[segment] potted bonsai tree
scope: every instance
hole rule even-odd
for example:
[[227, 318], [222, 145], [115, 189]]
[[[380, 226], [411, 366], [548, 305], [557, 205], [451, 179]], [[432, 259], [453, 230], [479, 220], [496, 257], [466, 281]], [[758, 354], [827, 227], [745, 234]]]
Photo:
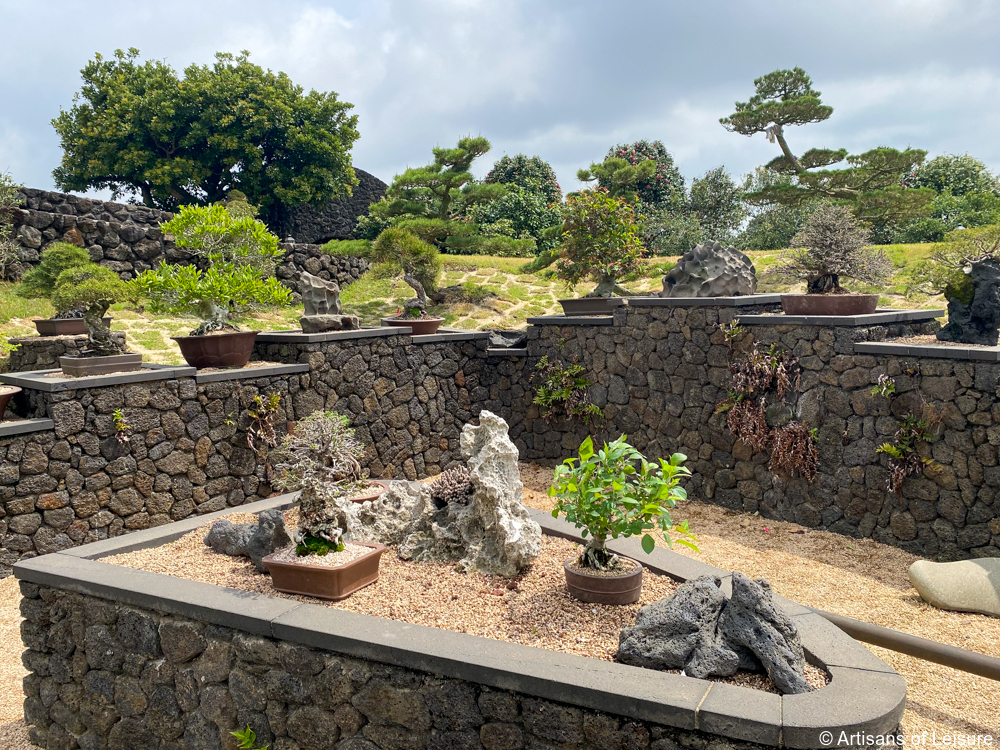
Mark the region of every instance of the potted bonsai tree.
[[196, 368], [245, 366], [252, 353], [257, 331], [242, 332], [235, 320], [260, 306], [289, 304], [292, 294], [273, 275], [281, 254], [276, 237], [259, 221], [245, 212], [254, 210], [237, 203], [238, 209], [217, 204], [210, 206], [184, 206], [172, 220], [161, 225], [163, 231], [172, 234], [177, 245], [190, 251], [206, 268], [189, 265], [168, 265], [163, 261], [158, 268], [143, 272], [134, 282], [139, 294], [149, 300], [152, 311], [197, 316], [203, 322], [184, 337], [174, 337], [187, 363]]
[[367, 479], [360, 463], [364, 450], [344, 416], [333, 412], [317, 412], [297, 423], [294, 433], [285, 436], [272, 456], [276, 466], [275, 488], [288, 491], [301, 490], [298, 528], [294, 535], [295, 547], [266, 556], [262, 561], [271, 574], [274, 587], [280, 591], [334, 600], [343, 598], [377, 579], [380, 558], [385, 545], [348, 542], [343, 538], [347, 525], [344, 503], [371, 501], [388, 488], [385, 484]]
[[855, 294], [839, 286], [841, 278], [845, 277], [876, 286], [881, 284], [892, 274], [893, 266], [883, 251], [869, 247], [870, 233], [853, 215], [848, 206], [826, 202], [819, 205], [792, 240], [792, 249], [774, 266], [769, 275], [792, 282], [805, 281], [806, 294], [782, 294], [782, 309], [787, 314], [814, 315], [852, 315], [873, 313], [877, 306], [878, 294]]
[[583, 601], [604, 604], [630, 604], [640, 599], [643, 566], [637, 561], [617, 556], [606, 548], [607, 539], [642, 535], [642, 548], [648, 554], [654, 550], [655, 542], [651, 532], [658, 532], [666, 542], [671, 543], [670, 530], [677, 534], [677, 542], [693, 548], [687, 522], [675, 524], [670, 513], [678, 501], [687, 498], [686, 491], [678, 485], [682, 478], [690, 476], [690, 471], [682, 465], [687, 457], [677, 452], [667, 460], [660, 458], [656, 464], [647, 461], [637, 449], [627, 443], [624, 435], [595, 452], [590, 436], [581, 444], [578, 459], [570, 458], [556, 468], [549, 495], [557, 498], [553, 518], [562, 514], [580, 529], [587, 542], [580, 556], [564, 563], [568, 589], [573, 596]]
[[[85, 249], [66, 242], [56, 242], [42, 252], [39, 265], [27, 271], [15, 289], [17, 296], [28, 299], [47, 298], [52, 300], [58, 277], [64, 270], [92, 265], [91, 256]], [[84, 312], [83, 308], [72, 308], [64, 310], [57, 309], [54, 317], [47, 319], [39, 319], [34, 321], [38, 333], [43, 336], [84, 334], [88, 331], [83, 320]], [[111, 319], [107, 318], [105, 322], [110, 325]]]
[[409, 326], [415, 335], [433, 334], [444, 320], [440, 317], [429, 316], [426, 310], [428, 295], [434, 292], [441, 273], [442, 264], [438, 250], [409, 231], [398, 228], [388, 228], [380, 233], [369, 250], [369, 257], [375, 265], [375, 272], [384, 277], [402, 276], [403, 280], [414, 290], [415, 297], [407, 301], [396, 316], [383, 319], [384, 324], [392, 326]]
[[109, 269], [94, 262], [64, 270], [57, 279], [52, 297], [53, 304], [58, 311], [82, 308], [84, 312], [83, 320], [88, 336], [87, 344], [80, 356], [60, 356], [60, 366], [65, 374], [81, 377], [116, 372], [140, 370], [142, 363], [142, 355], [128, 353], [124, 346], [112, 337], [106, 314], [112, 304], [133, 299], [132, 289]]
[[612, 196], [605, 188], [596, 188], [569, 195], [565, 209], [562, 230], [563, 243], [555, 274], [570, 286], [586, 279], [598, 281], [596, 288], [580, 299], [560, 300], [565, 314], [587, 315], [607, 313], [612, 308], [623, 303], [621, 297], [633, 294], [620, 286], [618, 281], [639, 269], [643, 248], [638, 234], [634, 210], [624, 199]]

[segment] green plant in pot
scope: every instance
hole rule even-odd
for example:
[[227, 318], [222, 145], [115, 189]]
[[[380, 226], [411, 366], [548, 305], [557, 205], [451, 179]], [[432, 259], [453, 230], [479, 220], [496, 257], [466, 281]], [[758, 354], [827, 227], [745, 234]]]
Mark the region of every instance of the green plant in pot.
[[242, 331], [237, 323], [240, 318], [259, 307], [290, 304], [291, 292], [274, 277], [274, 270], [282, 254], [275, 237], [252, 214], [253, 209], [236, 201], [227, 206], [184, 206], [172, 220], [161, 225], [163, 231], [172, 234], [177, 245], [191, 252], [204, 268], [193, 265], [168, 265], [162, 261], [159, 267], [144, 272], [133, 282], [140, 295], [148, 300], [151, 311], [198, 317], [202, 322], [185, 337], [175, 337], [188, 364], [197, 368], [245, 366], [252, 352], [256, 331]]
[[263, 559], [278, 590], [330, 599], [341, 599], [377, 579], [379, 560], [385, 546], [345, 542], [348, 525], [346, 504], [368, 502], [378, 497], [388, 487], [383, 483], [368, 479], [361, 463], [365, 450], [345, 416], [332, 412], [317, 412], [297, 422], [294, 432], [286, 435], [270, 456], [275, 468], [274, 488], [285, 491], [301, 491], [299, 502], [299, 523], [294, 535], [296, 546], [294, 551], [279, 552]]
[[438, 250], [409, 231], [399, 228], [389, 228], [381, 232], [372, 244], [368, 256], [373, 263], [375, 273], [383, 277], [401, 277], [414, 290], [415, 296], [404, 304], [395, 317], [383, 319], [387, 325], [410, 326], [415, 334], [430, 334], [435, 332], [444, 318], [427, 315], [428, 295], [435, 291], [441, 274], [442, 263]]
[[575, 300], [559, 300], [566, 314], [607, 314], [615, 304], [621, 304], [621, 296], [629, 296], [633, 293], [620, 286], [619, 280], [639, 270], [643, 251], [633, 208], [623, 198], [613, 197], [605, 188], [597, 188], [570, 195], [565, 206], [562, 230], [563, 242], [555, 274], [570, 287], [587, 279], [596, 280], [597, 286], [583, 298]]
[[[25, 273], [14, 291], [17, 296], [27, 299], [52, 299], [55, 292], [56, 282], [60, 274], [68, 269], [92, 265], [92, 261], [89, 252], [83, 248], [66, 242], [58, 242], [52, 244], [41, 253], [39, 264]], [[83, 320], [84, 312], [83, 308], [71, 308], [67, 310], [58, 310], [52, 318], [33, 321], [40, 335], [77, 335], [87, 333]]]
[[[572, 595], [584, 601], [605, 604], [630, 604], [641, 597], [642, 565], [636, 561], [618, 556], [607, 548], [607, 540], [640, 535], [642, 548], [648, 555], [655, 547], [654, 533], [659, 534], [668, 544], [673, 541], [694, 548], [687, 522], [675, 523], [669, 511], [688, 496], [679, 482], [692, 474], [683, 464], [687, 457], [677, 452], [667, 459], [650, 462], [622, 436], [596, 451], [590, 436], [580, 445], [578, 458], [569, 458], [556, 468], [549, 495], [558, 499], [551, 515], [557, 517], [562, 514], [581, 531], [586, 543], [580, 557], [564, 564], [568, 587]], [[674, 532], [678, 538], [672, 539], [669, 532]]]
[[824, 201], [818, 206], [792, 241], [792, 248], [766, 274], [786, 282], [806, 282], [806, 294], [782, 294], [782, 306], [785, 314], [820, 315], [852, 315], [873, 313], [877, 306], [878, 294], [854, 294], [840, 286], [843, 276], [874, 286], [883, 284], [893, 272], [892, 263], [881, 249], [869, 247], [870, 233], [867, 227], [855, 218], [849, 206]]
[[109, 269], [94, 263], [89, 263], [62, 271], [56, 280], [52, 300], [57, 311], [84, 309], [83, 320], [86, 327], [88, 338], [86, 347], [80, 357], [60, 357], [60, 365], [64, 373], [76, 376], [96, 375], [105, 373], [137, 370], [141, 368], [142, 355], [128, 353], [124, 345], [113, 337], [105, 315], [112, 304], [129, 301], [134, 297], [132, 288]]

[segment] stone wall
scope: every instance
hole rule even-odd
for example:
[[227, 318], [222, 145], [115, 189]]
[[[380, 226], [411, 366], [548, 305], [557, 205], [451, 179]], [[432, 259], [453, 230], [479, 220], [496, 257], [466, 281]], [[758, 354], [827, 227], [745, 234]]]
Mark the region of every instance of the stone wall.
[[[37, 264], [42, 250], [54, 242], [65, 241], [86, 248], [92, 259], [128, 279], [163, 262], [185, 264], [192, 262], [192, 256], [169, 241], [159, 229], [159, 224], [172, 218], [173, 214], [141, 206], [101, 201], [74, 195], [25, 188], [23, 206], [13, 211], [13, 223], [20, 247], [18, 274]], [[286, 254], [278, 269], [278, 277], [292, 289], [299, 272], [303, 270], [345, 284], [355, 280], [368, 268], [368, 262], [362, 259], [336, 257], [323, 253], [320, 245], [282, 243]]]
[[22, 638], [25, 644], [25, 717], [32, 741], [41, 747], [170, 750], [229, 750], [238, 747], [230, 732], [249, 726], [257, 733], [257, 745], [279, 750], [479, 750], [613, 750], [677, 750], [681, 748], [750, 749], [763, 746], [588, 710], [514, 692], [324, 650], [316, 650], [243, 631], [21, 581]]
[[[86, 334], [79, 335], [37, 336], [9, 338], [9, 343], [17, 347], [10, 352], [7, 370], [11, 372], [33, 371], [58, 368], [60, 356], [79, 356], [86, 347], [88, 339]], [[127, 343], [125, 331], [114, 331], [111, 336], [123, 346]]]
[[308, 243], [321, 244], [333, 239], [342, 240], [353, 239], [358, 217], [367, 214], [370, 204], [378, 201], [384, 196], [388, 186], [377, 177], [355, 167], [354, 171], [359, 181], [358, 185], [354, 186], [351, 196], [331, 201], [319, 208], [308, 204], [295, 207], [288, 212], [281, 222], [278, 233], [282, 238], [290, 236], [300, 243]]

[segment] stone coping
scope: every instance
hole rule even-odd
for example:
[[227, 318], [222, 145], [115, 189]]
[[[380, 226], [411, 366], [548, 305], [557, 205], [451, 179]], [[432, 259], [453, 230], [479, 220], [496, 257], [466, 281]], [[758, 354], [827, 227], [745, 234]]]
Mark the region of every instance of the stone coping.
[[723, 307], [740, 307], [754, 305], [760, 305], [781, 304], [781, 294], [755, 294], [746, 296], [726, 297], [668, 297], [648, 296], [627, 297], [627, 303], [629, 307], [689, 307], [700, 306]]
[[488, 356], [499, 357], [527, 357], [528, 353], [527, 348], [519, 348], [515, 347], [511, 348], [501, 347], [488, 347], [486, 352]]
[[359, 339], [411, 334], [412, 329], [408, 327], [383, 326], [377, 327], [343, 331], [334, 331], [304, 334], [301, 330], [260, 332], [255, 339], [255, 343], [280, 343], [297, 344]]
[[[778, 599], [799, 628], [808, 660], [826, 669], [832, 678], [825, 688], [805, 694], [781, 696], [745, 688], [423, 626], [414, 625], [101, 563], [100, 557], [165, 544], [216, 518], [236, 511], [251, 512], [294, 504], [295, 494], [276, 497], [22, 561], [14, 566], [14, 575], [21, 580], [103, 598], [357, 657], [445, 676], [664, 725], [707, 732], [734, 739], [793, 748], [822, 748], [821, 732], [888, 734], [894, 732], [902, 715], [906, 692], [904, 679], [865, 648], [817, 614], [789, 600]], [[645, 556], [637, 538], [610, 542], [612, 551], [640, 559], [652, 571], [683, 581], [702, 574], [715, 575], [729, 583], [730, 573], [660, 548]], [[545, 533], [581, 541], [576, 528], [544, 511], [529, 510]]]
[[820, 316], [775, 314], [771, 315], [740, 315], [737, 322], [742, 325], [781, 325], [804, 326], [868, 326], [892, 323], [927, 321], [942, 317], [946, 314], [944, 310], [903, 310], [881, 309], [871, 314], [848, 316]]
[[577, 325], [606, 326], [612, 326], [614, 323], [613, 315], [568, 316], [540, 316], [528, 318], [526, 322], [530, 325], [557, 325], [561, 326], [566, 325], [570, 326]]
[[142, 369], [137, 371], [73, 378], [54, 378], [45, 376], [54, 373], [60, 373], [61, 369], [53, 369], [0, 375], [0, 383], [18, 386], [22, 388], [46, 392], [59, 392], [98, 387], [172, 379], [195, 376], [197, 371], [194, 367], [148, 364], [143, 364]]
[[909, 344], [894, 343], [890, 341], [884, 342], [858, 342], [853, 345], [856, 353], [878, 354], [913, 357], [928, 357], [990, 362], [1000, 362], [1000, 347], [979, 347], [955, 345]]
[[310, 368], [307, 363], [285, 364], [276, 363], [271, 365], [251, 367], [236, 368], [212, 372], [206, 372], [198, 371], [195, 377], [196, 383], [202, 383], [268, 377], [285, 374], [308, 372]]
[[34, 418], [0, 423], [0, 438], [9, 437], [17, 435], [54, 429], [54, 420], [46, 418]]
[[429, 344], [456, 341], [454, 342], [489, 339], [489, 331], [464, 331], [444, 329], [444, 330], [440, 329], [435, 334], [416, 335], [412, 336], [412, 344]]

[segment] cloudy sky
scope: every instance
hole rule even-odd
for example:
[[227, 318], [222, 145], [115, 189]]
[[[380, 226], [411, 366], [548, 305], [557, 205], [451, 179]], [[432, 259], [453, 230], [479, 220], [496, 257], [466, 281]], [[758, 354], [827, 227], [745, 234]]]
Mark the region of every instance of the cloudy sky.
[[802, 66], [836, 112], [828, 122], [788, 130], [791, 147], [800, 153], [810, 147], [844, 147], [855, 153], [880, 145], [924, 148], [932, 154], [969, 152], [1000, 172], [1000, 4], [989, 0], [423, 0], [215, 0], [156, 2], [0, 0], [0, 168], [28, 186], [53, 189], [51, 173], [62, 153], [50, 121], [80, 87], [79, 69], [98, 51], [108, 57], [117, 48], [139, 47], [144, 58], [163, 59], [179, 70], [193, 62], [210, 63], [214, 52], [249, 50], [255, 63], [286, 72], [303, 87], [335, 92], [355, 105], [361, 136], [354, 149], [354, 164], [388, 181], [404, 168], [429, 162], [431, 146], [453, 144], [462, 134], [483, 134], [494, 147], [475, 169], [480, 176], [504, 153], [538, 154], [552, 163], [565, 189], [574, 187], [576, 170], [602, 158], [611, 145], [643, 138], [663, 140], [688, 179], [723, 163], [737, 177], [772, 158], [777, 151], [761, 134], [750, 138], [726, 132], [717, 121], [752, 94], [752, 79], [774, 69]]

